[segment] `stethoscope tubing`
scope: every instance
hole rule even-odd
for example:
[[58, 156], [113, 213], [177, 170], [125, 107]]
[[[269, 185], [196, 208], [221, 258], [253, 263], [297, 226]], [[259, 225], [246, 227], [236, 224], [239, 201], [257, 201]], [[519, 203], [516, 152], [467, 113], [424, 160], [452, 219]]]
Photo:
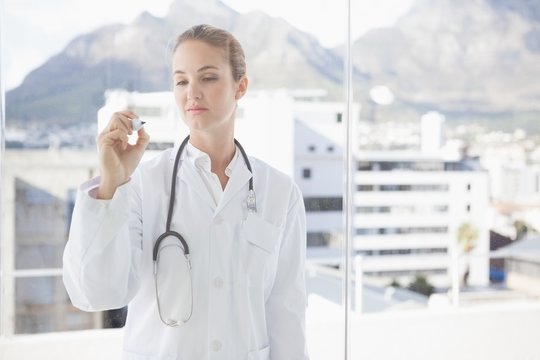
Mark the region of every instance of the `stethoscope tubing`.
[[[160, 319], [166, 326], [175, 327], [187, 322], [191, 317], [193, 313], [193, 288], [191, 272], [192, 266], [190, 256], [190, 252], [188, 244], [181, 234], [175, 231], [171, 230], [171, 224], [174, 211], [174, 206], [176, 194], [176, 182], [181, 155], [190, 138], [189, 134], [182, 142], [176, 154], [171, 182], [171, 191], [169, 201], [166, 225], [166, 229], [164, 233], [159, 236], [154, 245], [153, 252], [153, 273], [154, 277], [157, 306]], [[170, 319], [163, 318], [159, 296], [157, 275], [158, 271], [158, 267], [159, 253], [168, 246], [161, 247], [161, 242], [166, 238], [171, 236], [177, 239], [181, 242], [187, 265], [190, 280], [191, 294], [191, 308], [189, 316], [184, 320], [179, 321]], [[247, 207], [250, 212], [256, 212], [256, 200], [253, 185], [253, 175], [249, 180], [249, 188], [247, 202]], [[239, 142], [235, 138], [234, 141], [241, 153], [248, 170], [253, 174], [252, 168], [247, 155]]]

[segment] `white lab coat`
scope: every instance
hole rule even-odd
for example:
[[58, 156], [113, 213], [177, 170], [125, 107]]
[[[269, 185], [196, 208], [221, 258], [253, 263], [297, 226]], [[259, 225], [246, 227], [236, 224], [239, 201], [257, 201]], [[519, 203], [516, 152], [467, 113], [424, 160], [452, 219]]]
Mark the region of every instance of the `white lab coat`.
[[[152, 267], [152, 253], [154, 242], [165, 230], [171, 179], [177, 147], [165, 151], [153, 160], [141, 164], [129, 182], [119, 187], [112, 200], [96, 200], [87, 193], [99, 183], [97, 178], [83, 184], [77, 196], [69, 238], [64, 254], [64, 283], [73, 304], [82, 310], [95, 311], [122, 307], [128, 304], [128, 313], [124, 337], [123, 360], [200, 360], [204, 359], [251, 360], [302, 360], [308, 358], [305, 346], [305, 314], [306, 300], [304, 275], [305, 243], [305, 214], [302, 196], [296, 185], [286, 176], [257, 159], [250, 157], [257, 203], [257, 215], [248, 215], [246, 203], [250, 173], [241, 157], [237, 161], [219, 204], [216, 206], [195, 167], [190, 161], [182, 161], [178, 173], [175, 208], [171, 228], [183, 235], [190, 247], [193, 285], [193, 315], [185, 325], [173, 328], [164, 325], [158, 317]], [[174, 291], [185, 292], [186, 286], [179, 285]]]

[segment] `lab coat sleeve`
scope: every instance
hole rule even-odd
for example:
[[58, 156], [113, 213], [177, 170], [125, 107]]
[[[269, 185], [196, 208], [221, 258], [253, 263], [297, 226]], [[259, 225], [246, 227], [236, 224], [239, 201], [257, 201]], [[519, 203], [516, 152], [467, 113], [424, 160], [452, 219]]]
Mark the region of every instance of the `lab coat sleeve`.
[[89, 311], [97, 311], [124, 307], [134, 297], [139, 285], [139, 272], [142, 249], [142, 234], [141, 201], [136, 172], [129, 182], [119, 187], [111, 200], [98, 200], [88, 194], [97, 187], [99, 179], [93, 179], [82, 185], [78, 192], [71, 223], [69, 238], [64, 251], [63, 260], [63, 281], [73, 305], [82, 310]]
[[304, 204], [300, 191], [295, 187], [293, 193], [290, 207], [286, 216], [286, 223], [282, 233], [282, 240], [274, 284], [266, 304], [267, 322], [270, 344], [270, 359], [275, 360], [303, 360], [308, 359], [305, 337], [305, 324], [306, 296], [304, 268], [306, 249], [306, 225]]

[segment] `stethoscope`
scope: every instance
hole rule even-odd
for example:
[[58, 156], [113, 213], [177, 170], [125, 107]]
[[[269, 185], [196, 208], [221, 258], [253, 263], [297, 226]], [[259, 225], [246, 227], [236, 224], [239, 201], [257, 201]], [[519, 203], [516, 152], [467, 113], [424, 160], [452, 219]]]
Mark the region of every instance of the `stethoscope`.
[[[181, 144], [176, 155], [171, 182], [171, 190], [166, 225], [166, 231], [157, 238], [153, 250], [153, 269], [157, 307], [160, 319], [166, 326], [175, 327], [184, 324], [191, 318], [193, 311], [193, 291], [191, 271], [192, 267], [190, 257], [189, 247], [185, 239], [178, 232], [171, 230], [171, 224], [174, 208], [176, 188], [176, 181], [181, 155], [185, 147], [189, 140], [190, 136], [188, 135]], [[186, 319], [181, 320], [167, 319], [163, 317], [158, 287], [158, 265], [161, 251], [168, 247], [175, 246], [179, 247], [179, 244], [168, 244], [162, 247], [160, 246], [162, 241], [167, 237], [172, 237], [178, 240], [181, 244], [181, 248], [185, 258], [187, 271], [189, 276], [191, 299], [190, 312]], [[257, 213], [255, 193], [253, 189], [253, 175], [249, 180], [249, 189], [247, 199], [247, 206], [249, 212]], [[249, 171], [253, 173], [249, 160], [241, 144], [235, 139], [233, 140], [239, 149], [246, 165]]]

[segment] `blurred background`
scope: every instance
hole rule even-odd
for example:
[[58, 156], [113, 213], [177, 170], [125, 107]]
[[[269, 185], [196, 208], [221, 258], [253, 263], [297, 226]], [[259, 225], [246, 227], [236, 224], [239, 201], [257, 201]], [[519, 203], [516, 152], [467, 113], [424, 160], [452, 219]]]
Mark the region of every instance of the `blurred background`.
[[237, 111], [237, 137], [249, 152], [293, 177], [303, 192], [307, 215], [308, 237], [306, 280], [308, 292], [307, 326], [308, 348], [312, 359], [455, 359], [540, 359], [537, 335], [540, 330], [540, 22], [540, 2], [523, 0], [389, 0], [289, 1], [201, 0], [193, 3], [177, 0], [94, 2], [3, 0], [1, 21], [2, 163], [0, 263], [0, 357], [7, 359], [119, 358], [126, 308], [102, 313], [84, 313], [72, 307], [61, 281], [61, 262], [78, 184], [98, 174], [95, 137], [115, 110], [130, 107], [144, 119], [152, 140], [145, 157], [149, 159], [187, 134], [171, 95], [170, 56], [175, 37], [191, 25], [205, 23], [228, 29], [240, 40], [246, 53], [250, 88]]

